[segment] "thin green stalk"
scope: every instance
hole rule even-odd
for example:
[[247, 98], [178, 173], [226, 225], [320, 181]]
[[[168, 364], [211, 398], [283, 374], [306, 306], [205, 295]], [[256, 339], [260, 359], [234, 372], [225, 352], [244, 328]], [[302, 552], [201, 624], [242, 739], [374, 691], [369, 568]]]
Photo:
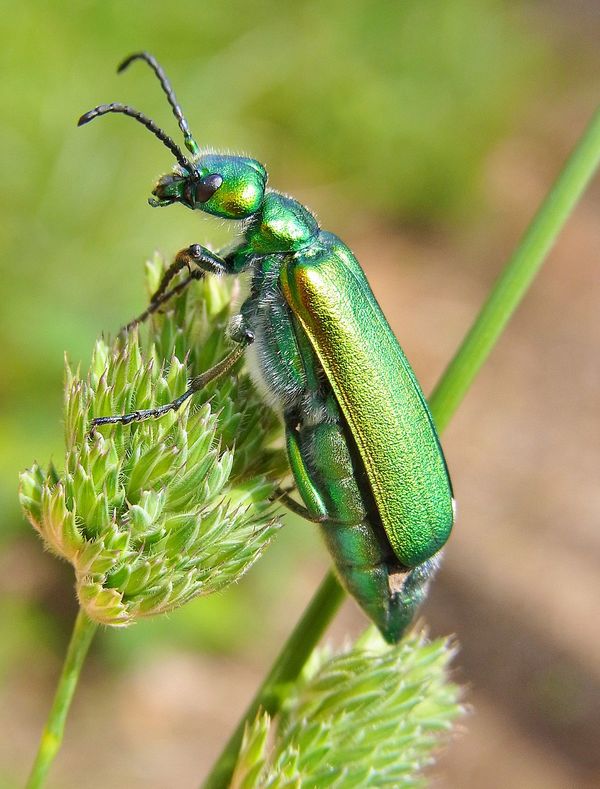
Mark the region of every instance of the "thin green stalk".
[[43, 786], [50, 767], [61, 745], [63, 736], [66, 719], [84, 661], [92, 639], [97, 629], [98, 625], [90, 620], [80, 609], [76, 619], [65, 659], [53, 702], [42, 734], [34, 763], [27, 784], [27, 789], [37, 789]]
[[328, 573], [278, 656], [270, 671], [251, 702], [204, 785], [205, 789], [228, 786], [233, 772], [247, 721], [253, 721], [260, 707], [273, 715], [278, 711], [287, 694], [286, 685], [295, 681], [327, 626], [339, 608], [345, 594], [333, 573]]
[[459, 405], [480, 368], [487, 358], [511, 316], [525, 294], [569, 216], [600, 163], [600, 108], [595, 114], [528, 228], [519, 245], [506, 265], [472, 326], [431, 396], [430, 405], [439, 429], [445, 428]]
[[[600, 108], [592, 118], [587, 128], [531, 223], [515, 252], [506, 265], [475, 321], [441, 378], [430, 399], [430, 405], [434, 419], [440, 431], [445, 428], [462, 400], [475, 376], [493, 348], [506, 324], [523, 297], [566, 221], [600, 162]], [[248, 708], [203, 785], [204, 789], [225, 789], [229, 785], [246, 724], [253, 720], [260, 706], [273, 715], [278, 711], [285, 696], [273, 694], [273, 686], [281, 683], [280, 677], [291, 683], [299, 674], [327, 625], [340, 607], [344, 594], [330, 571], [325, 578], [296, 628], [274, 663], [273, 667]], [[332, 600], [327, 600], [328, 589], [332, 589]], [[295, 653], [299, 646], [302, 653]]]

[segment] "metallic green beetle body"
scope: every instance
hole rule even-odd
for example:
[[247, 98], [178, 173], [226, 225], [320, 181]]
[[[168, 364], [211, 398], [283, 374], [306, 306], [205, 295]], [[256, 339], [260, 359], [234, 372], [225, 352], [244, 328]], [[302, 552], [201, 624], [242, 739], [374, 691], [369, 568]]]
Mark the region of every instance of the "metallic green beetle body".
[[[437, 555], [449, 536], [453, 520], [452, 488], [433, 421], [417, 380], [377, 303], [358, 262], [339, 238], [320, 229], [313, 215], [297, 201], [266, 187], [267, 172], [259, 162], [243, 157], [200, 154], [163, 73], [151, 56], [141, 53], [130, 59], [143, 59], [157, 72], [193, 156], [188, 161], [163, 131], [161, 139], [176, 153], [179, 164], [156, 184], [153, 205], [180, 202], [190, 208], [232, 219], [245, 219], [241, 237], [233, 247], [219, 256], [195, 244], [180, 255], [187, 265], [191, 261], [206, 273], [250, 274], [250, 293], [232, 327], [231, 336], [252, 343], [246, 352], [255, 379], [283, 417], [290, 468], [308, 517], [319, 524], [343, 584], [391, 643], [399, 639], [425, 595], [428, 583], [438, 564]], [[124, 112], [143, 122], [158, 137], [154, 124], [124, 105], [102, 105], [81, 118], [83, 123], [105, 112]], [[96, 421], [125, 421], [159, 415], [157, 410]]]
[[[429, 411], [409, 364], [383, 315], [353, 254], [335, 235], [322, 231], [304, 207], [274, 191], [265, 194], [265, 211], [261, 211], [246, 232], [245, 242], [235, 256], [234, 270], [252, 270], [251, 295], [241, 308], [242, 319], [255, 338], [250, 351], [254, 373], [284, 417], [288, 455], [296, 486], [311, 517], [320, 522], [322, 532], [343, 583], [390, 642], [398, 640], [424, 594], [424, 586], [436, 563], [429, 561], [447, 541], [453, 520], [452, 493], [444, 459]], [[263, 249], [267, 238], [273, 239], [273, 215], [279, 238], [267, 255], [252, 255], [250, 250]], [[304, 214], [304, 232], [300, 232], [299, 217]]]

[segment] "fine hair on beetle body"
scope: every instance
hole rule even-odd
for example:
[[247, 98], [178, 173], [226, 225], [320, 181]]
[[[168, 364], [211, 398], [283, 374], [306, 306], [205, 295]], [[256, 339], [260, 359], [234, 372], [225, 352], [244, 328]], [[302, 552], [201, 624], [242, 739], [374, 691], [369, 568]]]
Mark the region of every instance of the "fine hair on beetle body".
[[[177, 160], [172, 170], [158, 179], [149, 202], [154, 208], [180, 203], [189, 209], [239, 223], [239, 237], [219, 253], [195, 242], [177, 253], [145, 311], [128, 328], [145, 319], [193, 280], [209, 274], [250, 275], [249, 294], [228, 329], [235, 348], [215, 366], [192, 379], [186, 392], [170, 404], [131, 413], [94, 418], [91, 431], [106, 425], [141, 421], [174, 411], [209, 382], [228, 373], [245, 353], [251, 374], [267, 403], [282, 416], [290, 470], [300, 502], [288, 491], [278, 490], [280, 503], [318, 524], [342, 584], [377, 626], [387, 642], [398, 642], [426, 594], [453, 524], [453, 494], [444, 456], [429, 409], [414, 373], [387, 322], [352, 251], [337, 236], [321, 228], [312, 212], [292, 197], [267, 186], [267, 168], [254, 158], [199, 147], [161, 65], [145, 51], [128, 56], [118, 69], [122, 71], [135, 61], [145, 62], [159, 80], [183, 136], [185, 151], [153, 121], [127, 104], [101, 104], [80, 117], [79, 126], [111, 112], [131, 117], [158, 138]], [[172, 284], [187, 269], [188, 276]]]

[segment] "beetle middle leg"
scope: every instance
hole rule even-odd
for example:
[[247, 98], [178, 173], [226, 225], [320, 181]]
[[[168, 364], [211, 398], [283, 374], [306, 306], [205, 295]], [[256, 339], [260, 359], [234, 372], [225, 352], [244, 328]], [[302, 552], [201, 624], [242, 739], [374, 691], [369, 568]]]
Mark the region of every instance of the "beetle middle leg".
[[[151, 297], [149, 305], [143, 312], [120, 329], [119, 334], [129, 331], [144, 321], [172, 298], [185, 290], [192, 282], [203, 278], [208, 273], [219, 275], [230, 272], [232, 252], [222, 256], [207, 249], [199, 244], [193, 244], [178, 252], [171, 264], [165, 272], [157, 289]], [[184, 267], [188, 269], [189, 275], [183, 280], [169, 289], [169, 284]]]
[[250, 332], [246, 332], [242, 339], [238, 338], [238, 345], [226, 357], [203, 373], [193, 378], [187, 390], [181, 395], [169, 403], [154, 408], [139, 410], [125, 414], [92, 418], [90, 429], [90, 438], [94, 435], [96, 427], [108, 424], [121, 424], [125, 425], [135, 422], [140, 422], [149, 419], [158, 418], [171, 411], [176, 411], [195, 393], [226, 373], [236, 364], [243, 354], [246, 348], [254, 339]]

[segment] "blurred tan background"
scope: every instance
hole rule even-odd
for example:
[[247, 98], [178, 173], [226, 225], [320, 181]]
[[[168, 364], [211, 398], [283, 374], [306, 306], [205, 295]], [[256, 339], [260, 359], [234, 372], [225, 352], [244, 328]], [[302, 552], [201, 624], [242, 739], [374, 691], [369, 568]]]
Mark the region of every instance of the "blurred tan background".
[[[17, 510], [16, 473], [34, 460], [61, 459], [62, 355], [86, 363], [96, 335], [114, 330], [143, 306], [142, 263], [157, 247], [168, 256], [192, 241], [218, 243], [228, 237], [225, 227], [176, 208], [152, 213], [145, 202], [155, 177], [171, 167], [169, 153], [134, 123], [115, 117], [76, 131], [75, 118], [98, 102], [125, 101], [146, 112], [174, 135], [177, 128], [156, 82], [141, 65], [118, 79], [113, 69], [124, 55], [144, 47], [162, 60], [200, 144], [252, 153], [268, 165], [272, 184], [304, 201], [354, 248], [426, 391], [430, 391], [598, 102], [600, 7], [595, 0], [445, 0], [277, 2], [86, 2], [70, 4], [4, 0], [0, 22], [1, 246], [0, 504], [0, 787], [22, 786], [51, 696], [75, 610], [69, 569], [47, 555]], [[444, 441], [458, 499], [459, 521], [424, 616], [434, 634], [454, 633], [461, 647], [455, 669], [474, 710], [432, 774], [439, 787], [590, 787], [600, 785], [599, 489], [600, 183], [596, 179], [449, 429]], [[217, 598], [196, 601], [172, 616], [123, 631], [101, 632], [86, 668], [50, 785], [63, 788], [194, 786], [202, 777], [327, 567], [327, 557], [310, 525], [291, 519], [265, 558], [238, 586]], [[329, 633], [336, 644], [365, 625], [350, 602]]]

